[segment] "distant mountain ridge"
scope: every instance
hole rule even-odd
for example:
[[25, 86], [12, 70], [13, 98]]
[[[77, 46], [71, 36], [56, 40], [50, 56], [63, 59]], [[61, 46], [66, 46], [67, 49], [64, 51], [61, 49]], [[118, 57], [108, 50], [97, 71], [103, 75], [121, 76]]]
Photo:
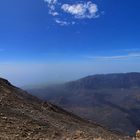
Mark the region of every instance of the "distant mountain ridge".
[[131, 73], [118, 73], [108, 74], [104, 74], [98, 75], [88, 76], [72, 82], [68, 82], [66, 85], [66, 86], [74, 88], [78, 88], [91, 89], [108, 88], [133, 88], [140, 87], [140, 73], [136, 73], [135, 72]]
[[129, 138], [126, 138], [122, 135], [114, 131], [114, 132], [107, 129], [97, 124], [86, 121], [77, 116], [67, 112], [64, 110], [50, 103], [41, 100], [14, 86], [11, 83], [4, 79], [0, 78], [0, 139], [5, 140], [14, 140], [18, 139], [23, 140], [44, 140], [80, 140], [98, 140], [99, 137], [102, 140], [126, 140]]
[[89, 76], [78, 80], [66, 83], [61, 85], [49, 86], [45, 88], [41, 88], [28, 90], [33, 94], [45, 100], [47, 100], [55, 104], [80, 116], [93, 121], [101, 124], [109, 128], [128, 134], [134, 134], [137, 129], [140, 129], [140, 77], [140, 73], [136, 72], [130, 73], [124, 73], [106, 74]]

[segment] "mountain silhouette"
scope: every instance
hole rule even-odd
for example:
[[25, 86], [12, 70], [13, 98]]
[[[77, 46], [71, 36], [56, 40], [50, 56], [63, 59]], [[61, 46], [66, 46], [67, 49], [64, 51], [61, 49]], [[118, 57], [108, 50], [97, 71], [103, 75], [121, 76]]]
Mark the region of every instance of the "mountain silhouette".
[[95, 140], [99, 138], [102, 140], [116, 140], [120, 139], [121, 140], [126, 139], [123, 135], [116, 132], [111, 131], [95, 123], [92, 123], [74, 115], [52, 104], [45, 101], [43, 101], [14, 86], [6, 80], [1, 78], [0, 79], [0, 139], [4, 140], [7, 139], [13, 140], [18, 139], [25, 140], [23, 139], [34, 140], [76, 140], [74, 139], [81, 140]]
[[83, 118], [99, 123], [106, 127], [126, 134], [133, 135], [136, 131], [136, 130], [140, 129], [140, 77], [140, 73], [123, 73], [105, 74], [88, 76], [75, 81], [65, 83], [60, 85], [48, 86], [41, 88], [34, 89], [28, 90], [33, 94], [43, 99], [51, 102], [62, 107], [63, 108], [76, 114]]

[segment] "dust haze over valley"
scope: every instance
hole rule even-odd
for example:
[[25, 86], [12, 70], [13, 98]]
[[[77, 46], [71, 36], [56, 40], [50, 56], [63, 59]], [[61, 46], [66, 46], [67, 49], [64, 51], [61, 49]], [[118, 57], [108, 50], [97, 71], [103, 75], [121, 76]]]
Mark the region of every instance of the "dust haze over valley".
[[44, 86], [52, 84], [59, 84], [79, 79], [85, 77], [89, 75], [99, 74], [118, 73], [134, 72], [132, 71], [139, 72], [140, 70], [140, 63], [126, 63], [125, 61], [117, 62], [113, 60], [114, 61], [102, 61], [98, 63], [92, 60], [85, 61], [78, 61], [74, 63], [65, 62], [65, 63], [60, 62], [49, 64], [46, 63], [42, 64], [29, 63], [25, 64], [15, 63], [9, 63], [1, 64], [0, 67], [1, 77], [5, 77], [5, 78], [10, 80], [13, 83], [19, 87], [26, 87], [24, 88], [31, 86], [40, 86], [44, 85]]
[[36, 96], [40, 98], [51, 102], [73, 113], [78, 115], [83, 118], [96, 122], [110, 129], [118, 131], [127, 135], [132, 135], [139, 129], [140, 125], [139, 113], [140, 107], [140, 73], [136, 73], [132, 73], [106, 74], [88, 76], [75, 81], [68, 82], [63, 84], [55, 85], [32, 88], [26, 89], [31, 93]]

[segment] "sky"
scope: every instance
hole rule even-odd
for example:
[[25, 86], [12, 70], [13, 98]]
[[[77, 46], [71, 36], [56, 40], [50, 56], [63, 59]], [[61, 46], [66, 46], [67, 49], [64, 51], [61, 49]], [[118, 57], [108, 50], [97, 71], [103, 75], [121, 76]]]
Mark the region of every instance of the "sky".
[[62, 82], [73, 80], [89, 75], [95, 74], [108, 73], [133, 72], [140, 72], [140, 5], [140, 1], [136, 0], [92, 0], [11, 0], [0, 0], [0, 77], [6, 78], [14, 84], [20, 86], [38, 84], [46, 84]]

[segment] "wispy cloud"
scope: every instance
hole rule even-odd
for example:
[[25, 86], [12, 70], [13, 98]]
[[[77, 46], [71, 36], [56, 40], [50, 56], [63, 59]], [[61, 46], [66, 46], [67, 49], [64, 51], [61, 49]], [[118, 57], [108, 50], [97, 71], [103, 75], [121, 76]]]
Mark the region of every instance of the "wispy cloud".
[[47, 2], [49, 4], [56, 4], [57, 2], [57, 0], [44, 0], [44, 2]]
[[55, 19], [55, 22], [59, 24], [60, 26], [64, 26], [73, 25], [76, 23], [73, 21], [66, 21], [59, 19]]
[[62, 21], [58, 19], [54, 20], [57, 21], [55, 22], [61, 25], [61, 26], [68, 25], [69, 25], [69, 23], [65, 21]]
[[121, 50], [121, 51], [133, 53], [136, 52], [140, 52], [140, 48], [128, 48], [130, 49], [125, 49]]
[[[76, 2], [76, 1], [70, 4], [66, 3], [61, 3], [57, 1], [59, 0], [44, 0], [44, 2], [46, 2], [48, 6], [49, 10], [49, 14], [53, 16], [55, 20], [54, 21], [62, 26], [67, 25], [72, 25], [76, 23], [75, 19], [76, 20], [89, 19], [91, 19], [99, 17], [98, 10], [99, 12], [97, 4], [93, 3], [92, 1], [84, 2], [85, 1]], [[68, 18], [66, 18], [66, 17], [67, 14], [67, 17], [70, 17]]]
[[58, 1], [56, 0], [44, 0], [44, 3], [45, 1], [48, 5], [49, 9], [49, 14], [53, 16], [56, 16], [60, 14], [56, 11], [56, 6]]
[[118, 60], [127, 59], [131, 58], [140, 57], [140, 53], [128, 53], [130, 54], [121, 55], [107, 56], [86, 56], [86, 58], [90, 59], [103, 60]]
[[62, 26], [66, 26], [71, 24], [74, 25], [76, 23], [74, 21], [70, 22], [57, 19], [55, 19], [55, 22]]

